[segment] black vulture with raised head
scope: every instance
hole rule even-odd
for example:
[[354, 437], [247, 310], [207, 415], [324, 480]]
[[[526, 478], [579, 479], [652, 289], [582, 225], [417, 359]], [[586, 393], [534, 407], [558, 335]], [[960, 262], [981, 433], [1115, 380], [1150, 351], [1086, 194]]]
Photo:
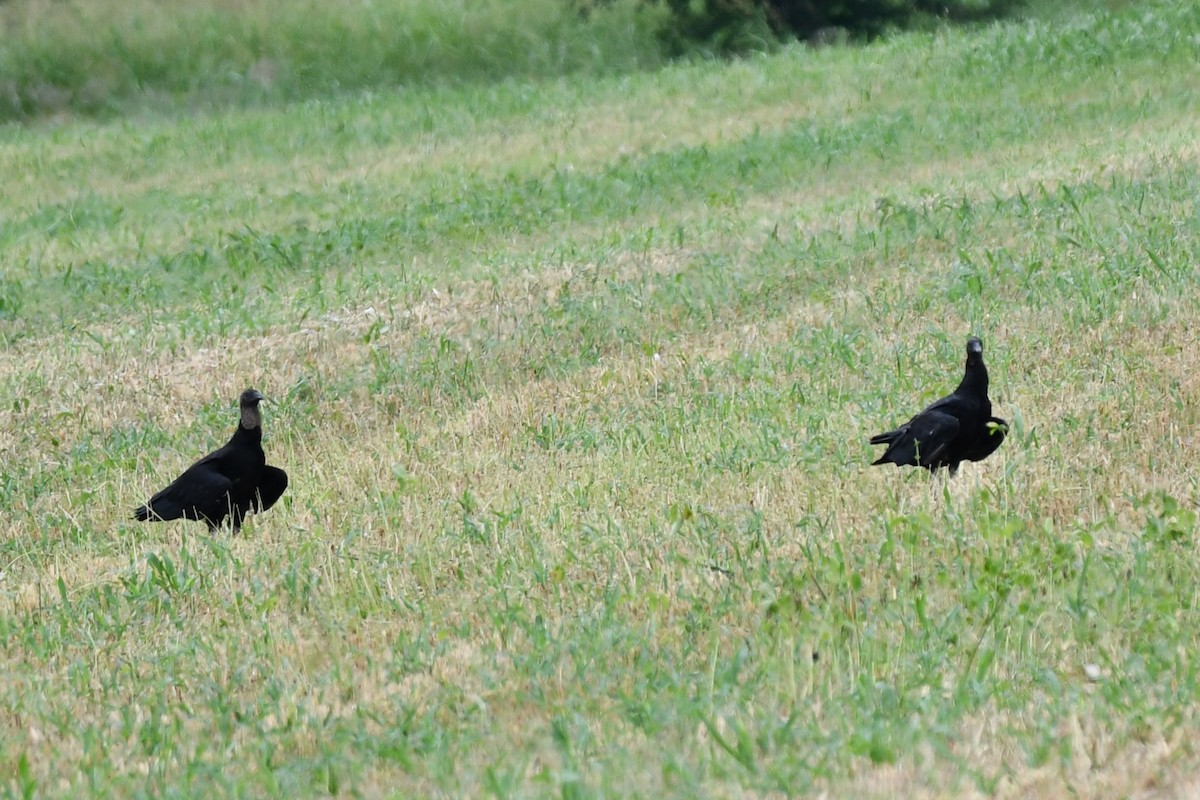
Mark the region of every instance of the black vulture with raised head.
[[887, 449], [874, 465], [889, 463], [923, 467], [933, 473], [946, 466], [952, 476], [963, 461], [980, 461], [996, 450], [1002, 442], [1008, 430], [1007, 421], [992, 415], [992, 406], [987, 394], [989, 381], [980, 339], [973, 337], [967, 340], [967, 355], [964, 377], [953, 393], [931, 404], [899, 428], [871, 437], [870, 444], [888, 444]]
[[210, 530], [217, 530], [228, 520], [235, 531], [239, 530], [246, 515], [267, 510], [281, 497], [288, 484], [286, 471], [267, 465], [262, 445], [262, 420], [259, 406], [265, 397], [255, 389], [248, 389], [240, 396], [240, 422], [227, 444], [196, 462], [174, 481], [133, 512], [138, 521], [174, 520], [181, 518], [206, 522]]

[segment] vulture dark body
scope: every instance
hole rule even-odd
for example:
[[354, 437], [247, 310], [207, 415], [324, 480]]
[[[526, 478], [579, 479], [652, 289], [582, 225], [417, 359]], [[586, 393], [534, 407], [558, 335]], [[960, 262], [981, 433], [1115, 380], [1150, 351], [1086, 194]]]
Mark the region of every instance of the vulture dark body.
[[888, 444], [884, 454], [872, 464], [894, 463], [898, 466], [919, 466], [934, 472], [945, 466], [954, 475], [963, 461], [980, 461], [996, 450], [1002, 442], [1008, 430], [1006, 421], [992, 415], [992, 406], [987, 394], [989, 381], [980, 339], [972, 337], [967, 343], [967, 356], [964, 377], [954, 392], [932, 403], [902, 426], [871, 437], [870, 444]]
[[247, 515], [268, 510], [281, 496], [289, 484], [285, 470], [267, 464], [262, 445], [262, 429], [259, 405], [264, 398], [258, 391], [249, 388], [240, 398], [241, 417], [237, 428], [227, 444], [196, 462], [167, 487], [157, 493], [144, 505], [135, 510], [133, 518], [143, 521], [186, 519], [204, 521], [210, 530], [216, 530], [228, 522], [236, 532]]

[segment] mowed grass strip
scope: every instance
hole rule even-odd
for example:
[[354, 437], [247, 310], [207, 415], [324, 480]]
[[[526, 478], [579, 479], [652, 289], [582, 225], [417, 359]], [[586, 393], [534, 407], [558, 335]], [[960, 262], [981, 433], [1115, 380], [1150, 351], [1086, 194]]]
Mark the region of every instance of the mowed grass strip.
[[[129, 303], [223, 302], [185, 279], [197, 273], [258, 285], [266, 263], [291, 272], [382, 268], [390, 275], [431, 250], [438, 274], [489, 247], [482, 237], [542, 236], [555, 228], [629, 217], [686, 216], [698, 204], [738, 205], [774, 188], [829, 192], [861, 207], [875, 198], [846, 191], [854, 186], [920, 182], [921, 171], [982, 153], [995, 166], [1007, 166], [995, 151], [1025, 139], [1115, 148], [1103, 125], [1160, 132], [1174, 125], [1189, 135], [1191, 99], [1182, 85], [1154, 93], [1141, 88], [1179, 45], [1176, 36], [1160, 36], [1158, 19], [1103, 18], [1064, 32], [1003, 26], [973, 39], [930, 42], [917, 38], [886, 48], [822, 51], [800, 58], [762, 60], [727, 68], [693, 67], [591, 83], [568, 79], [531, 89], [522, 84], [328, 103], [184, 122], [150, 121], [63, 131], [13, 144], [10, 165], [31, 193], [10, 192], [7, 233], [13, 249], [12, 296], [39, 297], [22, 308], [25, 316], [57, 313], [112, 315]], [[1045, 80], [1047, 65], [1058, 65], [1053, 84]], [[133, 286], [158, 297], [129, 297]], [[912, 103], [914, 90], [929, 98], [925, 104]], [[1080, 101], [1057, 105], [1058, 97], [1075, 95]], [[1185, 30], [1188, 12], [1174, 10]]]
[[[1189, 10], [1161, 6], [1175, 34], [1146, 14], [1084, 23], [1065, 31], [1007, 26], [940, 39], [910, 36], [835, 63], [829, 81], [853, 85], [853, 59], [877, 59], [889, 75], [943, 47], [960, 54], [1015, 41], [1006, 68], [1045, 79], [1023, 52], [1063, 52], [1080, 95], [1060, 111], [1031, 114], [971, 146], [972, 119], [998, 120], [994, 92], [962, 93], [942, 149], [915, 160], [924, 126], [865, 100], [837, 135], [803, 129], [786, 107], [775, 130], [662, 134], [667, 144], [625, 156], [556, 151], [575, 171], [505, 175], [502, 145], [472, 179], [432, 163], [426, 187], [459, 180], [463, 207], [439, 206], [424, 237], [401, 249], [415, 214], [390, 229], [372, 188], [296, 180], [301, 204], [324, 209], [306, 232], [254, 216], [232, 250], [220, 213], [198, 216], [196, 234], [156, 255], [107, 265], [98, 300], [25, 258], [0, 373], [6, 508], [0, 607], [8, 674], [1, 754], [13, 790], [238, 794], [305, 792], [738, 796], [750, 792], [1045, 796], [1131, 791], [1157, 781], [1183, 786], [1194, 757], [1181, 740], [1195, 723], [1194, 477], [1195, 363], [1196, 158], [1178, 78]], [[229, 435], [236, 392], [253, 383], [278, 402], [266, 410], [267, 451], [294, 476], [286, 499], [236, 538], [124, 520], [150, 490]], [[1001, 452], [947, 484], [907, 471], [871, 469], [866, 436], [900, 420], [957, 382], [967, 332], [983, 334], [998, 412], [1015, 425]], [[1105, 44], [1077, 61], [1085, 30], [1163, 33], [1154, 71], [1135, 49]], [[786, 68], [802, 53], [684, 70], [715, 85]], [[1143, 111], [1112, 94], [1111, 64], [1142, 63]], [[76, 241], [81, 263], [130, 231], [104, 215]], [[363, 234], [328, 257], [287, 255], [318, 252], [340, 224]], [[1066, 133], [1074, 123], [1129, 124], [1129, 138]], [[68, 288], [55, 314], [36, 314], [58, 279]], [[819, 142], [841, 142], [815, 170]], [[165, 150], [182, 175], [187, 154]]]

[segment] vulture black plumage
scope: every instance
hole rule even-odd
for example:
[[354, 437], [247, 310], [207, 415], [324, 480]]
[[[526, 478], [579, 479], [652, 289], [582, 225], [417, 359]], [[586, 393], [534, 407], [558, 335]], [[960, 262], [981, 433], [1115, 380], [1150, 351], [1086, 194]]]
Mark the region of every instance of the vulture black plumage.
[[236, 532], [248, 514], [268, 510], [281, 496], [289, 484], [286, 471], [267, 465], [262, 445], [262, 423], [259, 405], [265, 397], [257, 390], [248, 389], [240, 396], [240, 423], [227, 444], [196, 462], [174, 481], [133, 512], [138, 521], [174, 520], [181, 518], [206, 522], [210, 531], [218, 529], [228, 520]]
[[923, 467], [933, 473], [946, 466], [952, 476], [963, 461], [980, 461], [996, 450], [1003, 441], [1008, 430], [1007, 421], [992, 415], [992, 407], [988, 395], [988, 373], [984, 363], [981, 339], [973, 337], [967, 340], [967, 356], [964, 376], [956, 389], [949, 395], [931, 404], [899, 428], [871, 437], [870, 444], [888, 444], [887, 450], [872, 465], [890, 463]]

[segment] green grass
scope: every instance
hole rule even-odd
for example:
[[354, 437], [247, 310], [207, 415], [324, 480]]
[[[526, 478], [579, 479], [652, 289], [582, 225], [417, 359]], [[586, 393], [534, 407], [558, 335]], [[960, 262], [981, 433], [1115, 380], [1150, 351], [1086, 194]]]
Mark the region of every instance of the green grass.
[[585, 16], [562, 0], [523, 0], [518, 6], [499, 0], [409, 0], [405, 2], [224, 0], [184, 3], [142, 0], [126, 3], [67, 0], [17, 0], [0, 7], [0, 119], [67, 113], [111, 115], [144, 107], [209, 108], [235, 103], [254, 106], [398, 85], [430, 86], [574, 72], [595, 73], [640, 69], [661, 63], [653, 33], [660, 13], [622, 0]]
[[[0, 306], [0, 660], [0, 773], [11, 796], [670, 796], [1055, 797], [1187, 793], [1197, 767], [1196, 517], [1198, 257], [1195, 64], [1200, 15], [1189, 3], [1161, 2], [843, 47], [625, 73], [585, 69], [534, 81], [523, 66], [496, 78], [180, 114], [164, 111], [0, 129]], [[133, 507], [230, 432], [237, 393], [250, 385], [266, 393], [266, 452], [292, 476], [286, 497], [237, 536], [128, 520]], [[954, 386], [969, 333], [984, 337], [996, 412], [1014, 424], [1002, 449], [949, 482], [870, 464], [868, 439]]]

